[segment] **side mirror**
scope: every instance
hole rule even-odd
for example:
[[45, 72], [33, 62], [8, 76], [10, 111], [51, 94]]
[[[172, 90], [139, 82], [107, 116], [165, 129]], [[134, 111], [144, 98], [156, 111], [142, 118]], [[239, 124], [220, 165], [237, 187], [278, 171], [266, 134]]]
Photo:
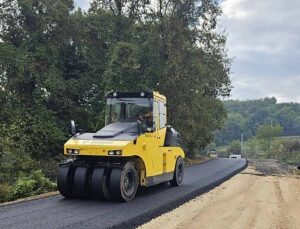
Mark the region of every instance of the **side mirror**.
[[75, 121], [73, 120], [71, 120], [70, 125], [70, 133], [71, 135], [75, 135], [77, 133], [76, 128]]

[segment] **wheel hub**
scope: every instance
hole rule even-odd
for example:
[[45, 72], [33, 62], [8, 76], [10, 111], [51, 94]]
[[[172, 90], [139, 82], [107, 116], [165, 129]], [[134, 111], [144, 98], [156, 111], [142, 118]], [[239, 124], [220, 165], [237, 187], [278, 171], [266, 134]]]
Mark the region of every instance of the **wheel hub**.
[[126, 192], [130, 192], [133, 188], [133, 178], [134, 180], [133, 173], [130, 171], [126, 173], [124, 180], [124, 187], [126, 191]]

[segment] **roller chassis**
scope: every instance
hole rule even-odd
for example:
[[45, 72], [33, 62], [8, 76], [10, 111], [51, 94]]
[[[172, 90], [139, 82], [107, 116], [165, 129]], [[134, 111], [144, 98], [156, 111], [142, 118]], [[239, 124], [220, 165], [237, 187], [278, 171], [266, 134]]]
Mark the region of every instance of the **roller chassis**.
[[[67, 141], [64, 146], [64, 155], [73, 158], [58, 165], [58, 176], [57, 183], [59, 192], [67, 198], [91, 198], [124, 201], [129, 201], [133, 199], [136, 193], [138, 186], [151, 186], [167, 181], [173, 186], [177, 186], [181, 184], [183, 180], [183, 168], [184, 148], [180, 134], [172, 127], [166, 125], [166, 98], [162, 95], [156, 92], [145, 92], [137, 93], [125, 92], [118, 95], [114, 93], [109, 94], [107, 104], [122, 104], [120, 112], [126, 111], [125, 106], [130, 106], [136, 102], [135, 107], [143, 102], [143, 110], [149, 105], [143, 118], [148, 119], [147, 125], [151, 127], [150, 131], [144, 129], [142, 132], [140, 121], [133, 122], [132, 120], [108, 122], [105, 127], [95, 133], [81, 133], [75, 132], [75, 122], [71, 121], [72, 138]], [[153, 124], [149, 124], [149, 117], [151, 116], [153, 120]]]

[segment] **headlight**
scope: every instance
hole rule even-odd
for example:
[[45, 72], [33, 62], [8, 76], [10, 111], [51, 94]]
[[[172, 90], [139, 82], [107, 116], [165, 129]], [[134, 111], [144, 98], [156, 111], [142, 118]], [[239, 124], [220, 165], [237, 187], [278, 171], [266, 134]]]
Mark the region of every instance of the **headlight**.
[[71, 148], [67, 149], [67, 153], [70, 154], [79, 154], [79, 149], [69, 149]]
[[67, 153], [71, 154], [72, 152], [73, 154], [73, 150], [71, 149], [67, 149]]
[[118, 156], [122, 155], [122, 151], [120, 150], [110, 150], [109, 152], [108, 150], [108, 155], [113, 156]]
[[120, 150], [114, 152], [116, 153], [114, 154], [118, 155], [122, 155], [122, 151]]
[[108, 151], [108, 155], [114, 155], [114, 151]]

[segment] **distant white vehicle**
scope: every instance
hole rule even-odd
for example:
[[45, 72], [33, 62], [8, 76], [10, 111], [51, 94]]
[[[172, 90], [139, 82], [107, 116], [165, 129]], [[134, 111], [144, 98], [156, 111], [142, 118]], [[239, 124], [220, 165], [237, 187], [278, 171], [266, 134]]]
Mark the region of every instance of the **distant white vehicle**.
[[241, 159], [242, 158], [241, 155], [235, 154], [233, 154], [229, 156], [229, 158], [234, 159]]

